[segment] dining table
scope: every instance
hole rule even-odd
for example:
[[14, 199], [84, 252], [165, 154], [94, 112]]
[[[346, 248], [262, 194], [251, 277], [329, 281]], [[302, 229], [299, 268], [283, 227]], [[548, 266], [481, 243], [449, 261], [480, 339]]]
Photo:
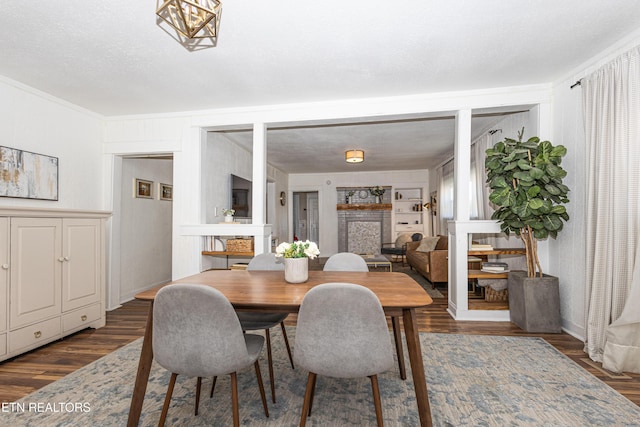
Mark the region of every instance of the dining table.
[[[237, 311], [297, 313], [305, 295], [312, 287], [326, 283], [351, 283], [365, 286], [376, 294], [387, 316], [391, 317], [397, 347], [400, 341], [399, 318], [403, 323], [419, 416], [421, 426], [432, 426], [431, 414], [415, 309], [427, 306], [432, 303], [432, 299], [418, 283], [405, 273], [391, 272], [309, 271], [307, 282], [292, 284], [286, 282], [282, 271], [208, 270], [203, 272], [143, 291], [135, 295], [136, 299], [150, 302], [150, 304], [130, 407], [127, 425], [131, 427], [138, 425], [141, 413], [153, 359], [152, 339], [153, 319], [153, 301], [158, 291], [163, 287], [178, 283], [190, 283], [213, 287], [223, 293]], [[399, 358], [402, 376], [403, 363]]]

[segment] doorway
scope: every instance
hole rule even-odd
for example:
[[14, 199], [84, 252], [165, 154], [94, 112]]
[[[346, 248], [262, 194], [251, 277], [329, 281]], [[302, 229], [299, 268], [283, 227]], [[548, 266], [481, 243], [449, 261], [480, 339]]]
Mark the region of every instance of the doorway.
[[317, 190], [310, 192], [293, 192], [293, 228], [294, 238], [304, 241], [309, 240], [314, 242], [319, 245], [319, 200]]

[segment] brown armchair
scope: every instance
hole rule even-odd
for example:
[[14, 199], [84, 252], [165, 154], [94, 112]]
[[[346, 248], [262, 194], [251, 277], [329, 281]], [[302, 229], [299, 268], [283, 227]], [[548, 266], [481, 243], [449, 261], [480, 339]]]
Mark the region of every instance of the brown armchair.
[[408, 263], [411, 268], [416, 270], [432, 283], [435, 289], [435, 283], [448, 282], [448, 240], [447, 236], [440, 236], [434, 250], [428, 252], [416, 251], [421, 242], [409, 242], [406, 246], [406, 258]]

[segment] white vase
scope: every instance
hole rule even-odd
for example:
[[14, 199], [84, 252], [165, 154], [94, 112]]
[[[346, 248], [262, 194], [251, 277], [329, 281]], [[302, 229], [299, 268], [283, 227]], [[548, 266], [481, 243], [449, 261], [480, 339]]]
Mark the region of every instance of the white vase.
[[382, 200], [381, 201], [381, 196], [375, 196], [375, 202], [376, 204], [380, 204]]
[[302, 283], [308, 281], [308, 260], [307, 256], [302, 258], [284, 258], [284, 270], [285, 280], [289, 283]]
[[233, 222], [233, 216], [225, 216], [224, 219], [225, 222]]

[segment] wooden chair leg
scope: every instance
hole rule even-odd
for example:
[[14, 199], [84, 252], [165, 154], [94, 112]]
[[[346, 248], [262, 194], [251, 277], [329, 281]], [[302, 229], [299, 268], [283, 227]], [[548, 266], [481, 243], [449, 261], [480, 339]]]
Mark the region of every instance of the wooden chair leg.
[[316, 374], [311, 372], [309, 372], [304, 401], [302, 410], [300, 423], [300, 427], [304, 427], [306, 424], [306, 419], [308, 415], [310, 408], [310, 402], [312, 397]]
[[400, 377], [402, 380], [406, 380], [406, 370], [403, 351], [402, 338], [399, 319], [397, 316], [392, 316], [391, 320], [393, 331], [398, 363], [399, 367]]
[[275, 387], [273, 367], [272, 354], [270, 334], [269, 329], [266, 329], [265, 331], [267, 352], [269, 376], [270, 382], [272, 399], [273, 403], [276, 403], [275, 391]]
[[197, 377], [196, 393], [195, 402], [195, 406], [194, 415], [197, 416], [198, 414], [199, 407], [200, 395], [202, 381], [202, 377]]
[[234, 427], [239, 427], [239, 411], [238, 398], [237, 375], [235, 371], [229, 375], [231, 375], [231, 383], [232, 401], [233, 419], [233, 423]]
[[169, 407], [176, 380], [178, 374], [172, 372], [164, 402], [164, 403], [159, 422], [158, 423], [158, 427], [164, 426]]
[[309, 405], [308, 414], [309, 418], [311, 415], [313, 403], [314, 401], [315, 391], [317, 376], [318, 375], [314, 374], [311, 387], [311, 395]]
[[266, 395], [264, 389], [262, 378], [259, 366], [258, 360], [256, 360], [254, 364], [258, 383], [260, 393], [263, 406], [266, 418], [267, 417], [269, 417], [268, 407], [267, 406]]
[[296, 369], [295, 368], [290, 347], [286, 331], [284, 322], [281, 322], [281, 327], [286, 347], [287, 351], [290, 361], [292, 369]]
[[378, 384], [377, 375], [370, 376], [372, 388], [374, 403], [378, 427], [383, 427], [383, 423], [382, 408], [379, 390]]
[[210, 394], [210, 398], [214, 397], [213, 396], [216, 383], [217, 379], [217, 376], [214, 376], [212, 382], [212, 384]]

